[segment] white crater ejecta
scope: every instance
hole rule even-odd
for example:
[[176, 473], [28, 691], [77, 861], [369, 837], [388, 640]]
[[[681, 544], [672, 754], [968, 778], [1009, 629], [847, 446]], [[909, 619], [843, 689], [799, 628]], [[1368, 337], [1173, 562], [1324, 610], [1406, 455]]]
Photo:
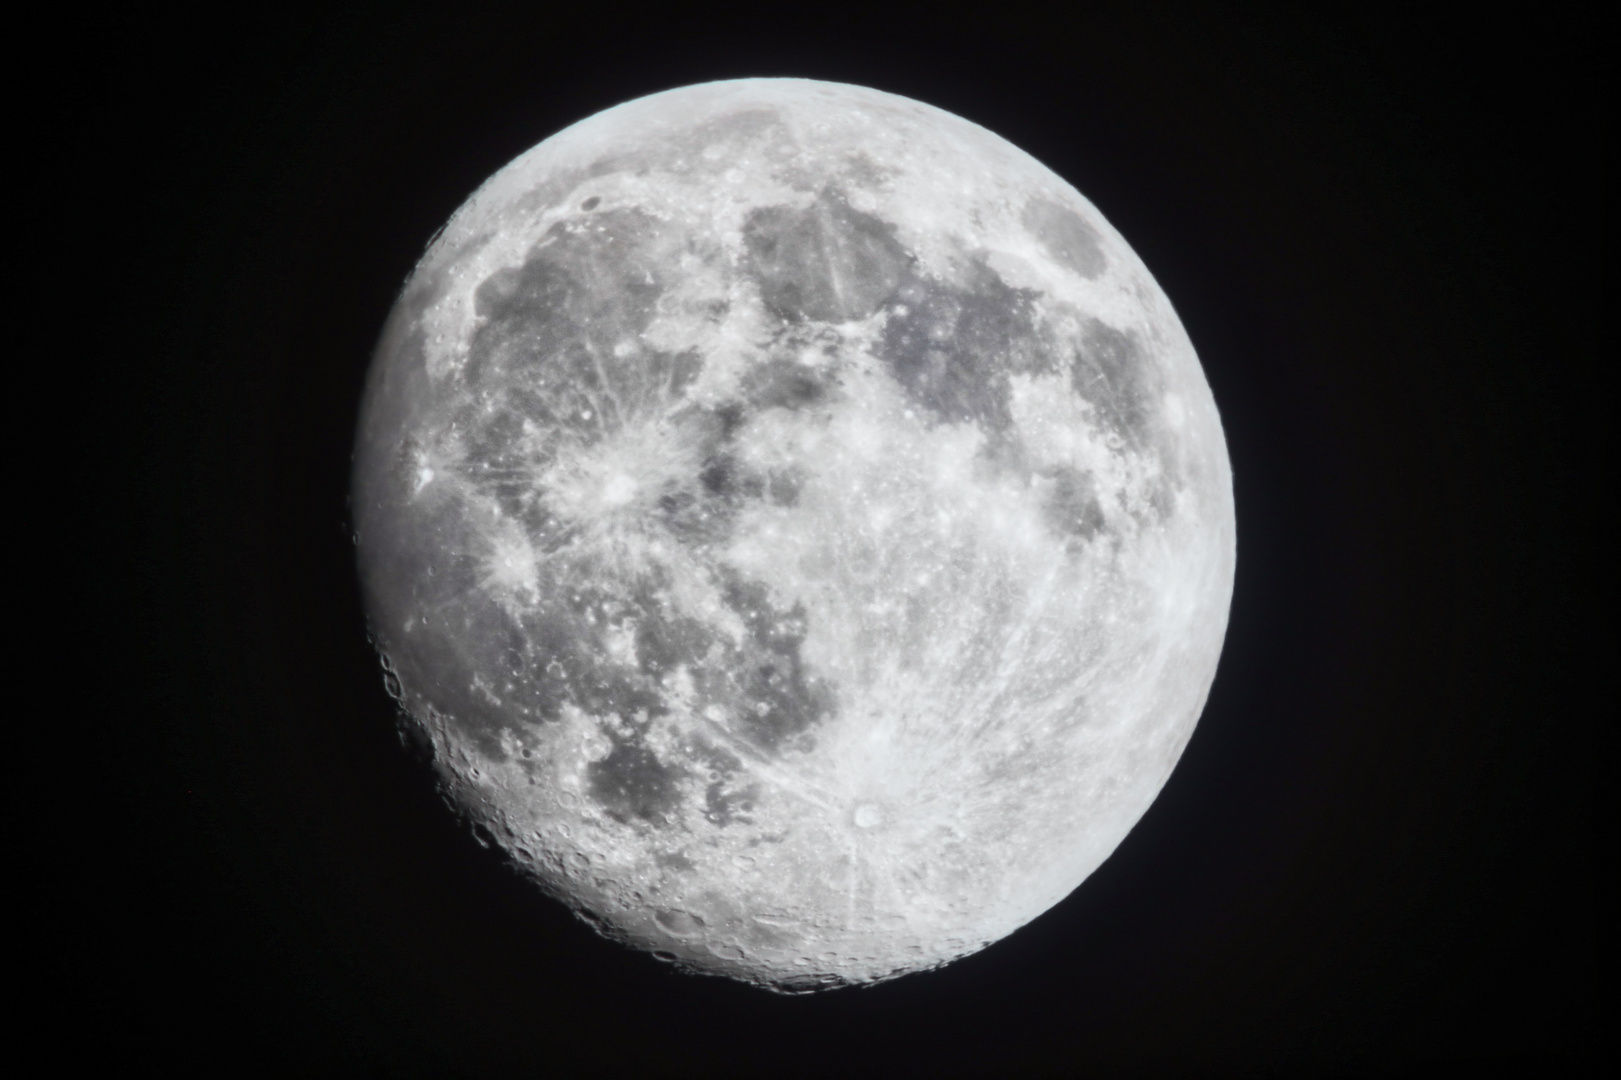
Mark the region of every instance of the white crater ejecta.
[[447, 792], [534, 880], [609, 936], [682, 966], [790, 993], [879, 981], [949, 962], [1009, 934], [1069, 894], [1117, 847], [1167, 780], [1204, 706], [1225, 631], [1236, 551], [1230, 470], [1218, 416], [1196, 355], [1168, 300], [1127, 244], [1080, 194], [1028, 155], [971, 122], [908, 99], [850, 85], [766, 78], [690, 86], [619, 105], [560, 132], [501, 169], [458, 210], [416, 267], [390, 316], [373, 362], [357, 437], [351, 502], [371, 629], [406, 720], [429, 739]]

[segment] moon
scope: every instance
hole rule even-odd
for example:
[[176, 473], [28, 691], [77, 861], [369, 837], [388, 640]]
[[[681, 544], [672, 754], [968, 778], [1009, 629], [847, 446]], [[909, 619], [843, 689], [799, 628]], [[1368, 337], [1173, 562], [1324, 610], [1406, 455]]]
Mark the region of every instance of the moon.
[[1163, 292], [1133, 250], [1084, 197], [1029, 155], [974, 123], [913, 100], [857, 86], [791, 79], [749, 79], [684, 87], [615, 106], [554, 135], [502, 168], [458, 209], [417, 264], [389, 316], [370, 369], [355, 447], [351, 510], [371, 634], [408, 728], [429, 744], [447, 796], [532, 879], [608, 936], [685, 968], [792, 994], [876, 982], [943, 965], [1000, 940], [1065, 898], [1112, 853], [1168, 780], [1208, 697], [1225, 632], [1237, 551], [1230, 467], [1217, 410], [1192, 344]]

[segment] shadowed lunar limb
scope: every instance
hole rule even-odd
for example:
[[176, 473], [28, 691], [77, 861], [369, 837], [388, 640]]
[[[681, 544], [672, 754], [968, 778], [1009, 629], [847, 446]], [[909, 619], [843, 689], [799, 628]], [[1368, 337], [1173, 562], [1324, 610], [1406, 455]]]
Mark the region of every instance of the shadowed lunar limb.
[[748, 80], [684, 88], [621, 105], [556, 135], [492, 176], [435, 238], [392, 312], [373, 362], [356, 444], [353, 502], [362, 581], [388, 688], [428, 746], [451, 799], [534, 880], [606, 935], [685, 968], [791, 993], [876, 982], [947, 963], [1013, 932], [1077, 887], [1116, 846], [1165, 782], [1204, 705], [1224, 633], [1235, 556], [1231, 482], [1220, 424], [1196, 357], [1168, 302], [1119, 234], [1058, 177], [986, 130], [918, 103], [860, 88], [795, 80]]

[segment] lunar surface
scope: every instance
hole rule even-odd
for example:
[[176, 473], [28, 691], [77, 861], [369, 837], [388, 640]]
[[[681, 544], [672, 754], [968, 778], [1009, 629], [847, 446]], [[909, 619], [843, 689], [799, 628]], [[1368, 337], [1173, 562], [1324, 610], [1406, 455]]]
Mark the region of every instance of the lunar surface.
[[1187, 334], [1143, 263], [1090, 203], [1039, 162], [978, 125], [915, 101], [859, 87], [794, 79], [696, 85], [629, 102], [570, 127], [506, 165], [456, 212], [415, 269], [391, 314], [373, 362], [357, 439], [352, 500], [361, 574], [387, 687], [431, 752], [450, 798], [528, 874], [608, 936], [683, 967], [790, 993], [875, 982], [944, 964], [1007, 936], [1073, 891], [1118, 845], [1164, 785], [1202, 712], [1223, 642], [1234, 572], [1235, 530], [1229, 462], [1215, 405]]

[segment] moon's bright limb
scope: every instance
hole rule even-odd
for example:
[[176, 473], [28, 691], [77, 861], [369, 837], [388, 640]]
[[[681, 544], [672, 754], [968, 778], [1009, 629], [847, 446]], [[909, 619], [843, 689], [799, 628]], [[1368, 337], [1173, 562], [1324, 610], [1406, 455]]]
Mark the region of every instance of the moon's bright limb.
[[1165, 783], [1206, 701], [1225, 629], [1236, 553], [1230, 470], [1217, 412], [1194, 351], [1167, 299], [1127, 244], [1086, 200], [1038, 162], [979, 126], [912, 100], [852, 86], [797, 80], [749, 80], [690, 86], [614, 107], [557, 134], [503, 168], [459, 209], [418, 265], [390, 316], [373, 364], [357, 444], [352, 505], [369, 612], [391, 690], [429, 738], [450, 793], [541, 884], [612, 936], [689, 967], [790, 991], [880, 980], [945, 963], [1003, 937], [1068, 895], [1119, 843]]

